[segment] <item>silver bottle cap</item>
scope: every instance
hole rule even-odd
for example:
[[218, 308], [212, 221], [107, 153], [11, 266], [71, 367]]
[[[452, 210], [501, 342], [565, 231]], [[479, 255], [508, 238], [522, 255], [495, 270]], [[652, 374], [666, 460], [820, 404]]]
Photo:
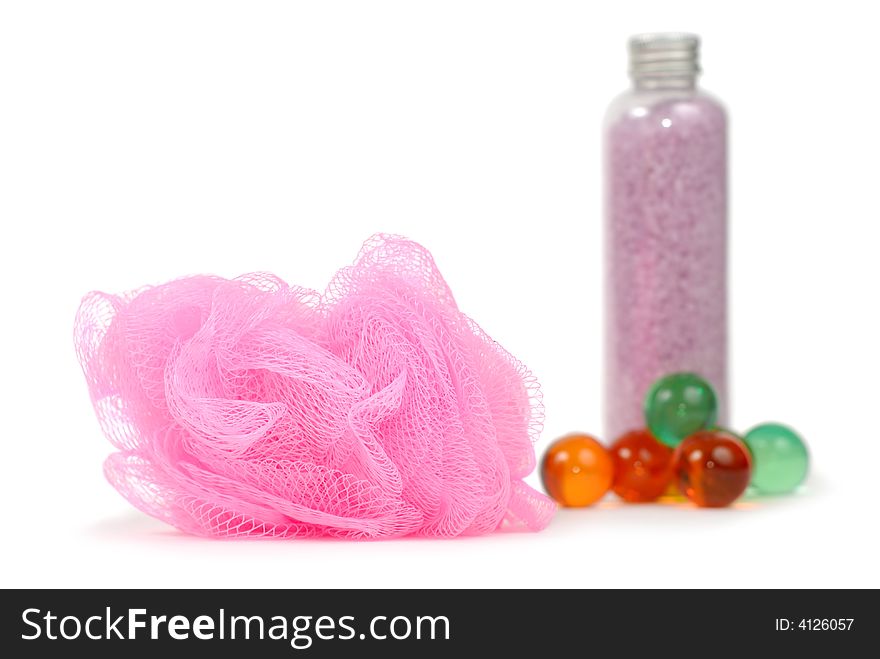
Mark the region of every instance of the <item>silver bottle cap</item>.
[[695, 76], [700, 72], [699, 61], [699, 49], [700, 41], [698, 35], [687, 33], [667, 32], [669, 33], [649, 33], [634, 35], [629, 41], [630, 75], [634, 78], [660, 78], [686, 76]]

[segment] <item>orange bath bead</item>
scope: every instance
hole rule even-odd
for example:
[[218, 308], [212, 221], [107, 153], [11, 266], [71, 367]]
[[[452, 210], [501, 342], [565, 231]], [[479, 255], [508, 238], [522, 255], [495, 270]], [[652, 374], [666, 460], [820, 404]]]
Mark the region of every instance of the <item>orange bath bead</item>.
[[590, 505], [603, 497], [611, 485], [613, 478], [613, 465], [611, 457], [603, 446], [593, 437], [583, 434], [572, 434], [559, 439], [550, 446], [543, 459], [541, 473], [544, 486], [550, 496], [562, 505], [570, 507], [581, 507]]
[[655, 500], [666, 492], [672, 480], [672, 449], [656, 440], [648, 429], [629, 431], [614, 442], [609, 449], [614, 466], [614, 479], [612, 485], [613, 491], [624, 500], [630, 502], [647, 502]]

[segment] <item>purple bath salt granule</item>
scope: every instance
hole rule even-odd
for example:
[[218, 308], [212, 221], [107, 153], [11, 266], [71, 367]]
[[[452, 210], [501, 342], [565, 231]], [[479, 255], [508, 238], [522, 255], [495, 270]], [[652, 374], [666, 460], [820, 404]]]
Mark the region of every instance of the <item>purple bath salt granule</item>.
[[688, 371], [700, 374], [715, 387], [719, 402], [719, 424], [725, 423], [727, 410], [726, 169], [726, 117], [723, 108], [711, 98], [697, 93], [624, 108], [609, 120], [606, 137], [606, 393], [606, 432], [609, 442], [629, 429], [644, 427], [643, 403], [647, 390], [656, 379], [671, 372]]

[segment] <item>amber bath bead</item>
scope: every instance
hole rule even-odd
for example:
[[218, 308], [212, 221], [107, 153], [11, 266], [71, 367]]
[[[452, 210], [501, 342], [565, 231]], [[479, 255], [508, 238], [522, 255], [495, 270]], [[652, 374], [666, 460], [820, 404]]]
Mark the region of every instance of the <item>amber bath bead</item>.
[[731, 504], [744, 492], [751, 478], [751, 460], [749, 452], [742, 440], [734, 434], [725, 430], [715, 429], [699, 431], [685, 438], [677, 448], [673, 458], [675, 477], [679, 488], [686, 497], [700, 507], [722, 507]]

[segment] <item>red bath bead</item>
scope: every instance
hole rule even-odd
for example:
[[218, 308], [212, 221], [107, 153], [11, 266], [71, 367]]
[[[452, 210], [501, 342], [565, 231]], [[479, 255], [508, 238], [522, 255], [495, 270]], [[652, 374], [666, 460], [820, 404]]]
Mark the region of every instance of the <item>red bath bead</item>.
[[735, 501], [745, 490], [749, 483], [751, 475], [751, 459], [747, 448], [740, 438], [728, 431], [716, 429], [699, 431], [685, 438], [675, 451], [673, 459], [675, 476], [679, 489], [689, 500], [702, 507], [724, 507]]
[[656, 440], [648, 429], [629, 431], [617, 439], [609, 449], [614, 466], [614, 478], [612, 489], [619, 497], [629, 502], [647, 502], [655, 500], [666, 492], [672, 477], [672, 449]]

